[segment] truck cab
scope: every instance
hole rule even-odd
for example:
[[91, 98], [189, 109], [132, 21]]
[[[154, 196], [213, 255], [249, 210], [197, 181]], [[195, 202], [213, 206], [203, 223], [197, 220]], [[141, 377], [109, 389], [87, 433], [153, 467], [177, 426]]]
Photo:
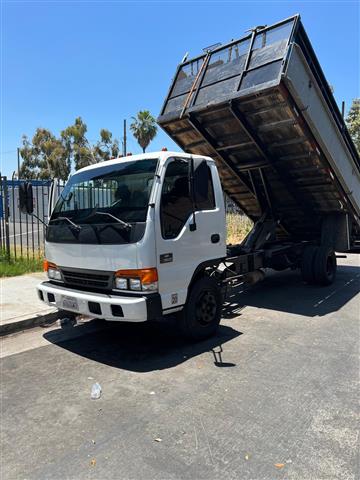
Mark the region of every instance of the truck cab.
[[[45, 268], [49, 279], [38, 286], [38, 293], [41, 300], [60, 309], [115, 321], [143, 322], [168, 314], [182, 311], [189, 298], [190, 287], [199, 279], [209, 265], [218, 264], [226, 255], [226, 234], [224, 200], [217, 169], [213, 160], [208, 157], [174, 152], [162, 151], [124, 157], [87, 167], [78, 171], [70, 178], [53, 209], [47, 230], [45, 248]], [[204, 303], [196, 306], [200, 320], [200, 335], [210, 333], [220, 320], [219, 291], [210, 280], [210, 292], [203, 288]]]

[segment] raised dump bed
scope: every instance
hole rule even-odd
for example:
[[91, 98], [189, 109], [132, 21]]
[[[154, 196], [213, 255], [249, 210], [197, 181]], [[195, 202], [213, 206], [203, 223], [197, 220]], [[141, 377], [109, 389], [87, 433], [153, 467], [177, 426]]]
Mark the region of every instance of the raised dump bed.
[[257, 27], [246, 37], [208, 51], [197, 57], [179, 65], [158, 120], [159, 124], [179, 146], [187, 152], [212, 156], [217, 162], [224, 190], [247, 215], [256, 221], [267, 211], [280, 220], [278, 237], [302, 240], [315, 240], [320, 238], [324, 218], [346, 217], [347, 250], [353, 248], [360, 237], [360, 164], [359, 157], [298, 15], [268, 27]]

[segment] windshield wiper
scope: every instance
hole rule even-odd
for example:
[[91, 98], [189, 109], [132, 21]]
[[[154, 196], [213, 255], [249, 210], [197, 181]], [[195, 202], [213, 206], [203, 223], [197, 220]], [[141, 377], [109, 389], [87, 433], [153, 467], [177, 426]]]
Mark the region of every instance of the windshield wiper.
[[95, 211], [94, 213], [93, 211], [93, 215], [104, 215], [108, 216], [112, 218], [122, 225], [127, 229], [129, 229], [133, 226], [132, 225], [111, 214], [112, 213], [104, 212]]
[[64, 216], [60, 216], [53, 219], [51, 219], [49, 223], [59, 220], [65, 220], [70, 223], [73, 227], [80, 231], [82, 227], [73, 222], [70, 218]]

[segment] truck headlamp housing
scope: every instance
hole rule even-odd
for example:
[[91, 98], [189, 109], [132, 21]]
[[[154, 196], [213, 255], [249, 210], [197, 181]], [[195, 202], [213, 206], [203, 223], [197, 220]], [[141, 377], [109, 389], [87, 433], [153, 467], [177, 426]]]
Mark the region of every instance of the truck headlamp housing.
[[140, 291], [142, 288], [141, 280], [138, 278], [130, 278], [129, 281], [129, 286], [131, 290], [135, 290]]
[[126, 278], [119, 277], [115, 277], [115, 288], [121, 290], [127, 290], [128, 288], [128, 279]]
[[53, 263], [49, 262], [46, 260], [44, 260], [44, 271], [47, 272], [47, 275], [50, 280], [54, 280], [59, 282], [63, 282], [61, 272], [57, 266]]
[[123, 270], [115, 271], [115, 288], [121, 290], [144, 291], [150, 292], [157, 291], [158, 287], [158, 273], [156, 268], [147, 268], [145, 269]]

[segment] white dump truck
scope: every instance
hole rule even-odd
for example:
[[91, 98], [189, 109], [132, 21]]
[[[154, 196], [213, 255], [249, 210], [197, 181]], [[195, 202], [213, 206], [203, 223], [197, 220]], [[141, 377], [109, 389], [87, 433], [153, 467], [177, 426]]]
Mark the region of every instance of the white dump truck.
[[[336, 252], [358, 252], [360, 236], [360, 164], [358, 155], [298, 16], [294, 16], [270, 27], [257, 27], [247, 37], [207, 51], [202, 55], [179, 65], [158, 120], [159, 124], [186, 153], [164, 151], [124, 157], [83, 168], [72, 175], [52, 211], [46, 234], [45, 263], [48, 279], [37, 287], [40, 299], [61, 309], [114, 321], [143, 322], [175, 313], [182, 331], [188, 336], [199, 339], [212, 335], [219, 325], [225, 288], [235, 282], [254, 283], [263, 277], [267, 268], [278, 270], [298, 269], [307, 284], [330, 285], [336, 276]], [[224, 192], [254, 221], [254, 227], [239, 245], [227, 245]], [[31, 185], [22, 185], [20, 198], [23, 211], [32, 212]]]

